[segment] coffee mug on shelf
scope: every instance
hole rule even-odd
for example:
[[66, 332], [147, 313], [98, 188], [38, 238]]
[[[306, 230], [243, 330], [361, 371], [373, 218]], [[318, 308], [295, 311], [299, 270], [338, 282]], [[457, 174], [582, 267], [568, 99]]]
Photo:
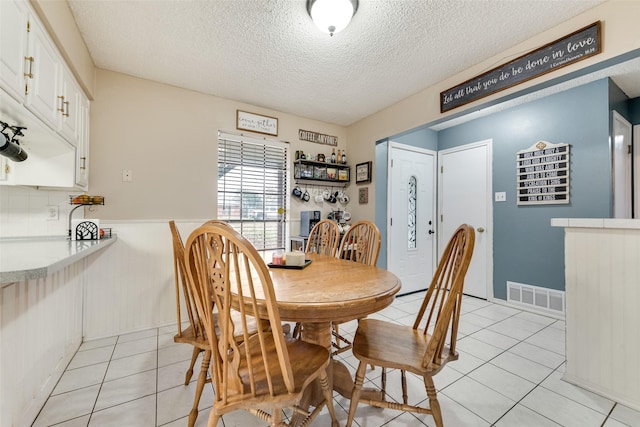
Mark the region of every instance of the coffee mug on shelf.
[[330, 191], [327, 189], [325, 189], [323, 193], [323, 198], [328, 201], [330, 199], [331, 195]]
[[343, 193], [339, 198], [340, 203], [344, 204], [348, 204], [350, 200], [349, 196]]
[[292, 191], [292, 195], [299, 198], [302, 196], [302, 191], [299, 186], [295, 186]]
[[306, 189], [302, 195], [301, 194], [301, 199], [306, 202], [308, 202], [310, 199], [310, 195], [308, 191]]

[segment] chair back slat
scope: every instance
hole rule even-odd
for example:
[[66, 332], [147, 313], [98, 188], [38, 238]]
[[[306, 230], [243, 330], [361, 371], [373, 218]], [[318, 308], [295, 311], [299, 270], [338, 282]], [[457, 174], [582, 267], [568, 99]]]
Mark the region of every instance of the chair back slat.
[[[443, 253], [413, 326], [414, 329], [422, 328], [424, 334], [431, 334], [423, 360], [423, 366], [426, 368], [432, 365], [436, 367], [440, 365], [441, 361], [456, 354], [456, 344], [464, 279], [470, 263], [475, 241], [475, 232], [471, 226], [463, 224], [455, 231]], [[447, 336], [449, 336], [449, 342], [447, 346]]]
[[181, 300], [184, 300], [185, 308], [194, 339], [204, 339], [204, 325], [196, 309], [194, 297], [188, 284], [184, 259], [184, 244], [178, 229], [173, 219], [169, 224], [172, 236], [174, 265], [174, 277], [176, 297], [177, 327], [177, 336], [181, 337], [183, 334], [181, 306]]
[[315, 253], [335, 257], [339, 242], [340, 242], [340, 229], [335, 221], [327, 219], [323, 219], [316, 224], [311, 231], [308, 237], [305, 253]]
[[338, 258], [348, 259], [352, 261], [370, 265], [376, 265], [379, 253], [381, 241], [380, 233], [376, 225], [370, 221], [363, 220], [354, 223], [344, 235], [338, 253]]
[[[289, 392], [293, 392], [295, 386], [271, 278], [268, 269], [256, 249], [243, 237], [230, 227], [218, 224], [200, 226], [190, 236], [186, 245], [185, 259], [191, 286], [197, 289], [198, 298], [196, 305], [203, 319], [213, 352], [211, 365], [216, 401], [224, 405], [230, 401], [246, 395], [256, 397], [276, 394], [278, 387], [284, 385]], [[259, 328], [253, 333], [248, 332], [250, 324], [255, 323], [257, 316], [268, 321], [269, 328]], [[237, 325], [242, 325], [243, 340], [240, 344], [233, 336], [240, 331], [235, 331], [234, 318]], [[217, 320], [210, 312], [206, 313], [212, 300], [218, 310]], [[267, 363], [274, 357], [278, 357], [278, 364]], [[214, 332], [217, 326], [219, 333], [217, 337]]]

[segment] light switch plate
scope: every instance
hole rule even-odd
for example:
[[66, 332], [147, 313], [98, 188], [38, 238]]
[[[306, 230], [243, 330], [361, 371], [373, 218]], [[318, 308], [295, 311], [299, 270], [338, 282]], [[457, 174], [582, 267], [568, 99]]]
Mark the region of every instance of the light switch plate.
[[502, 202], [506, 201], [506, 192], [495, 192], [495, 202]]

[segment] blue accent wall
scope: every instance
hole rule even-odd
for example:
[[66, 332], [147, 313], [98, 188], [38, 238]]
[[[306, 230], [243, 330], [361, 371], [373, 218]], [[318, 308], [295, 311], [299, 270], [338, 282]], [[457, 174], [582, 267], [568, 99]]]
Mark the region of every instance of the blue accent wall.
[[[506, 300], [506, 281], [512, 281], [564, 291], [564, 229], [549, 226], [551, 218], [597, 218], [610, 217], [612, 196], [609, 142], [609, 79], [603, 79], [438, 132], [438, 149], [442, 150], [487, 139], [493, 139], [493, 191], [506, 191], [507, 202], [493, 203], [493, 221], [494, 297]], [[560, 205], [516, 206], [516, 151], [528, 148], [540, 140], [556, 143], [567, 143], [571, 145], [570, 186], [570, 204]]]
[[635, 125], [640, 123], [640, 98], [634, 98], [628, 101], [629, 106], [630, 122]]
[[375, 189], [375, 222], [379, 229], [381, 236], [381, 243], [377, 266], [383, 268], [387, 269], [387, 191], [388, 173], [387, 169], [388, 147], [388, 140], [377, 141], [375, 153], [375, 180], [376, 184]]

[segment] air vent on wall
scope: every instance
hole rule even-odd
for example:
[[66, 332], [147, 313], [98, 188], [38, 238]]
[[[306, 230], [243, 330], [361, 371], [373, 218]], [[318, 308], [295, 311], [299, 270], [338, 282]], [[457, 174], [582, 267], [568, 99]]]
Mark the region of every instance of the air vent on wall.
[[556, 315], [565, 315], [565, 292], [561, 291], [513, 282], [507, 281], [507, 301], [513, 303], [526, 306], [531, 310], [538, 311], [545, 313], [552, 313]]

